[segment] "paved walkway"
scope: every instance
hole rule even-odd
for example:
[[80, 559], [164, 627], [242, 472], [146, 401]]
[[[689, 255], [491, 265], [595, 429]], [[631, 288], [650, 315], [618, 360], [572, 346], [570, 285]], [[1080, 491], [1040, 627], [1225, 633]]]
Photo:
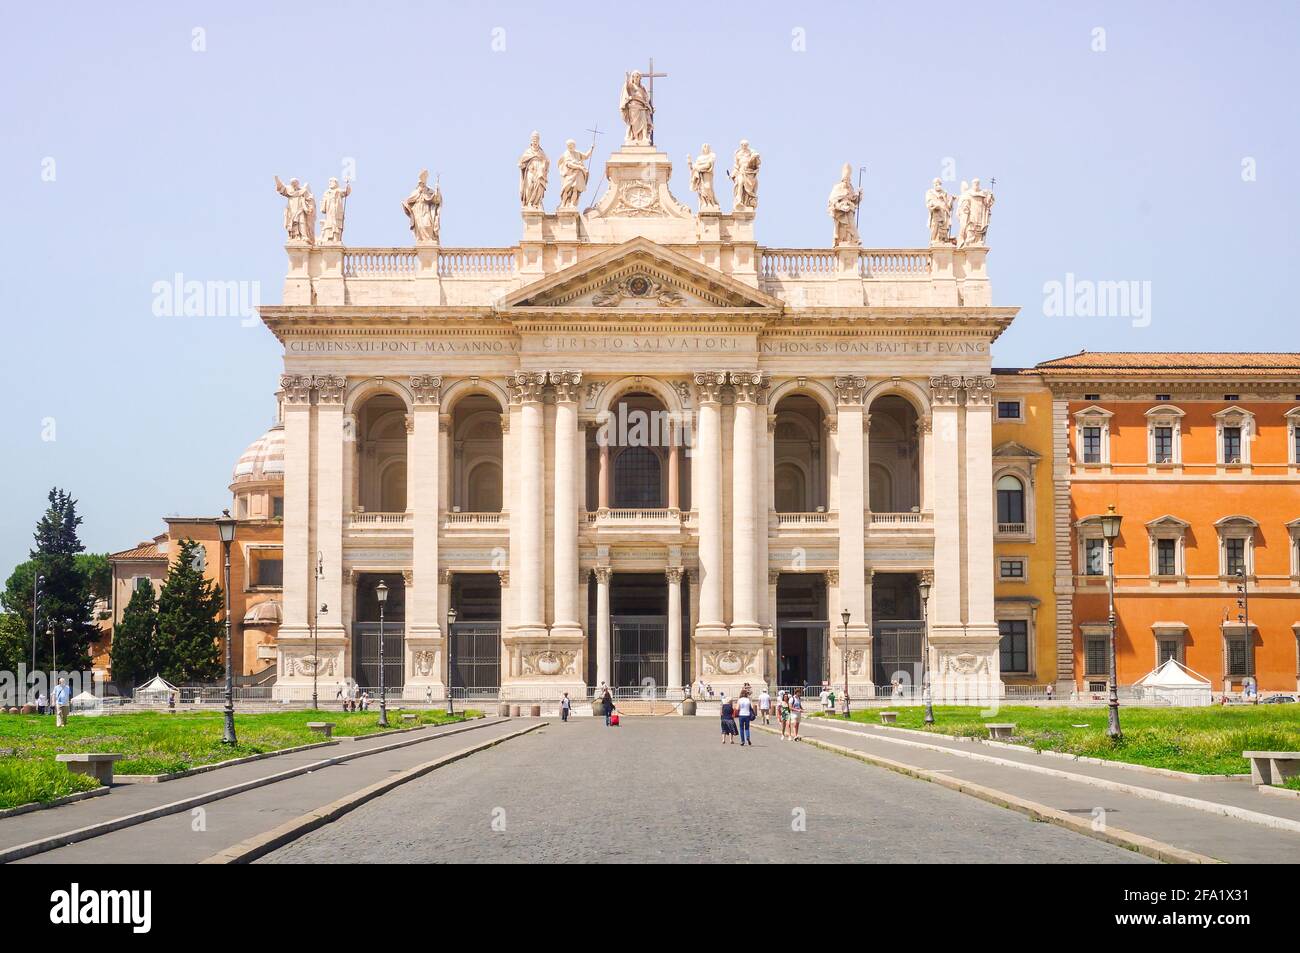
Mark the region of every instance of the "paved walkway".
[[0, 820], [0, 848], [6, 848], [137, 813], [220, 789], [300, 768], [344, 755], [423, 739], [388, 752], [371, 754], [260, 787], [203, 805], [201, 816], [187, 810], [36, 855], [19, 862], [99, 863], [190, 862], [201, 860], [252, 834], [259, 833], [401, 770], [521, 727], [520, 721], [493, 719], [464, 723], [475, 726], [472, 730], [456, 730], [466, 726], [452, 725], [340, 743], [223, 768], [164, 783], [138, 783], [115, 786], [109, 795]]
[[264, 858], [261, 862], [641, 862], [917, 862], [968, 863], [1149, 862], [1145, 857], [943, 788], [812, 748], [756, 733], [753, 747], [722, 746], [712, 718], [629, 718], [616, 730], [593, 718], [555, 723], [404, 785]]
[[[807, 737], [865, 752], [992, 788], [1088, 819], [1101, 818], [1116, 827], [1227, 862], [1300, 863], [1300, 833], [1282, 830], [1056, 776], [1033, 769], [1044, 768], [1257, 812], [1289, 820], [1300, 819], [1300, 800], [1262, 795], [1249, 783], [1237, 781], [1187, 781], [1110, 765], [1101, 765], [1038, 754], [1028, 749], [965, 742], [866, 725], [809, 718], [802, 725]], [[999, 764], [985, 759], [998, 759], [1009, 764]]]

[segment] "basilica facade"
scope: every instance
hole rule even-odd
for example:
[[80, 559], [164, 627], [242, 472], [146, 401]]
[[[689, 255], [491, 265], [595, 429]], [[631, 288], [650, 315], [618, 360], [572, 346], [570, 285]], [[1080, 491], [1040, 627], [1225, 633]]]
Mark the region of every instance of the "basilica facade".
[[283, 345], [284, 517], [283, 618], [276, 642], [279, 695], [306, 698], [313, 680], [378, 685], [382, 612], [384, 684], [412, 698], [443, 697], [448, 687], [523, 699], [586, 694], [601, 684], [674, 693], [704, 682], [719, 690], [845, 682], [856, 696], [893, 681], [918, 682], [926, 651], [936, 698], [997, 696], [1001, 689], [994, 593], [993, 378], [989, 348], [1017, 311], [993, 305], [984, 240], [990, 198], [962, 201], [958, 235], [949, 239], [952, 198], [927, 199], [933, 227], [915, 248], [866, 248], [857, 239], [856, 194], [847, 173], [827, 202], [835, 242], [827, 248], [772, 248], [757, 240], [759, 155], [744, 142], [735, 155], [733, 209], [723, 212], [713, 188], [715, 156], [706, 148], [689, 166], [695, 209], [673, 196], [669, 156], [653, 145], [653, 108], [630, 73], [624, 104], [627, 139], [607, 160], [600, 198], [582, 211], [589, 156], [570, 144], [556, 166], [564, 179], [557, 210], [545, 211], [548, 160], [537, 136], [519, 161], [522, 236], [506, 248], [455, 248], [439, 243], [440, 192], [422, 179], [405, 204], [415, 242], [406, 248], [346, 246], [336, 184], [321, 205], [338, 219], [317, 238], [302, 220], [315, 201], [295, 181], [286, 187], [289, 267], [281, 305], [261, 307], [262, 319]]

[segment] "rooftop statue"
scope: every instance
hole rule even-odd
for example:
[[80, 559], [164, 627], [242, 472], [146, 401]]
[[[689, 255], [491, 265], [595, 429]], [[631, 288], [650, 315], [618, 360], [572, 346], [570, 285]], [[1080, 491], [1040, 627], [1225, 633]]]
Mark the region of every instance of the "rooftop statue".
[[344, 186], [340, 188], [338, 179], [331, 176], [328, 187], [322, 196], [321, 205], [322, 218], [320, 228], [320, 239], [322, 243], [341, 243], [343, 236], [346, 201], [351, 192], [350, 182], [345, 180]]
[[620, 102], [620, 112], [626, 126], [625, 145], [651, 145], [653, 138], [653, 105], [649, 95], [642, 82], [642, 73], [637, 69], [627, 74], [622, 88]]
[[570, 139], [566, 141], [566, 151], [556, 163], [561, 176], [561, 191], [560, 208], [577, 208], [582, 194], [587, 187], [589, 173], [586, 163], [594, 151], [594, 146], [585, 153], [579, 151], [574, 140]]
[[732, 170], [728, 174], [733, 183], [733, 210], [747, 209], [751, 211], [755, 210], [757, 205], [758, 174], [761, 158], [758, 153], [750, 149], [748, 140], [742, 140], [738, 149], [734, 154]]
[[520, 200], [525, 209], [541, 209], [545, 195], [549, 171], [549, 160], [540, 145], [540, 134], [534, 130], [530, 137], [530, 144], [521, 157], [518, 164], [520, 172]]
[[278, 193], [286, 197], [287, 201], [284, 217], [284, 225], [289, 240], [314, 244], [315, 201], [308, 184], [300, 184], [298, 179], [292, 177], [287, 187], [276, 174], [275, 185]]
[[930, 242], [931, 246], [952, 244], [955, 240], [950, 236], [952, 209], [956, 199], [943, 188], [941, 179], [934, 178], [931, 189], [924, 193], [929, 222]]
[[843, 167], [841, 179], [835, 184], [829, 196], [827, 209], [834, 222], [833, 247], [844, 245], [860, 245], [861, 241], [857, 227], [857, 215], [862, 196], [861, 191], [854, 189], [852, 178], [852, 166], [846, 162]]
[[958, 247], [985, 245], [994, 198], [992, 193], [980, 188], [980, 180], [977, 178], [972, 180], [969, 190], [964, 189], [959, 206], [959, 219], [961, 223], [958, 238]]
[[428, 169], [420, 171], [416, 188], [402, 201], [402, 207], [410, 222], [410, 228], [417, 243], [439, 241], [440, 219], [442, 196], [440, 189], [437, 185], [432, 189], [427, 185]]
[[700, 156], [693, 158], [688, 152], [687, 160], [690, 171], [690, 190], [698, 194], [700, 210], [718, 210], [718, 203], [714, 188], [714, 177], [716, 162], [716, 154], [712, 152], [708, 143], [703, 143]]

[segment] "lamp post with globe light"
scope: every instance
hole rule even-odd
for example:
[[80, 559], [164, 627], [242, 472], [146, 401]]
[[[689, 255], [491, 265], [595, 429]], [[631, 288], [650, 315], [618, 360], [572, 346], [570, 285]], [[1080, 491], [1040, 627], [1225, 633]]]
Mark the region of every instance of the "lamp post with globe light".
[[375, 589], [379, 610], [379, 673], [380, 711], [378, 725], [382, 727], [388, 727], [386, 704], [384, 635], [384, 622], [385, 606], [388, 595], [388, 588], [381, 578]]
[[1116, 513], [1115, 504], [1110, 504], [1106, 513], [1101, 518], [1102, 533], [1106, 541], [1108, 568], [1108, 618], [1109, 640], [1109, 713], [1107, 735], [1114, 740], [1119, 740], [1122, 736], [1119, 717], [1119, 708], [1117, 675], [1115, 588], [1114, 545], [1120, 531], [1122, 516]]

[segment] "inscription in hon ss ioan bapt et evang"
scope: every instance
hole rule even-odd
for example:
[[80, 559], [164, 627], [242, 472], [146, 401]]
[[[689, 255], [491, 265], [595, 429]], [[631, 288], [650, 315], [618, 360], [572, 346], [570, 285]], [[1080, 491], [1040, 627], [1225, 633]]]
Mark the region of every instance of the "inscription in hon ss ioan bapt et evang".
[[931, 340], [876, 338], [813, 338], [779, 339], [760, 340], [759, 346], [761, 354], [779, 356], [856, 354], [885, 356], [896, 355], [960, 356], [986, 354], [990, 351], [988, 342], [983, 340]]

